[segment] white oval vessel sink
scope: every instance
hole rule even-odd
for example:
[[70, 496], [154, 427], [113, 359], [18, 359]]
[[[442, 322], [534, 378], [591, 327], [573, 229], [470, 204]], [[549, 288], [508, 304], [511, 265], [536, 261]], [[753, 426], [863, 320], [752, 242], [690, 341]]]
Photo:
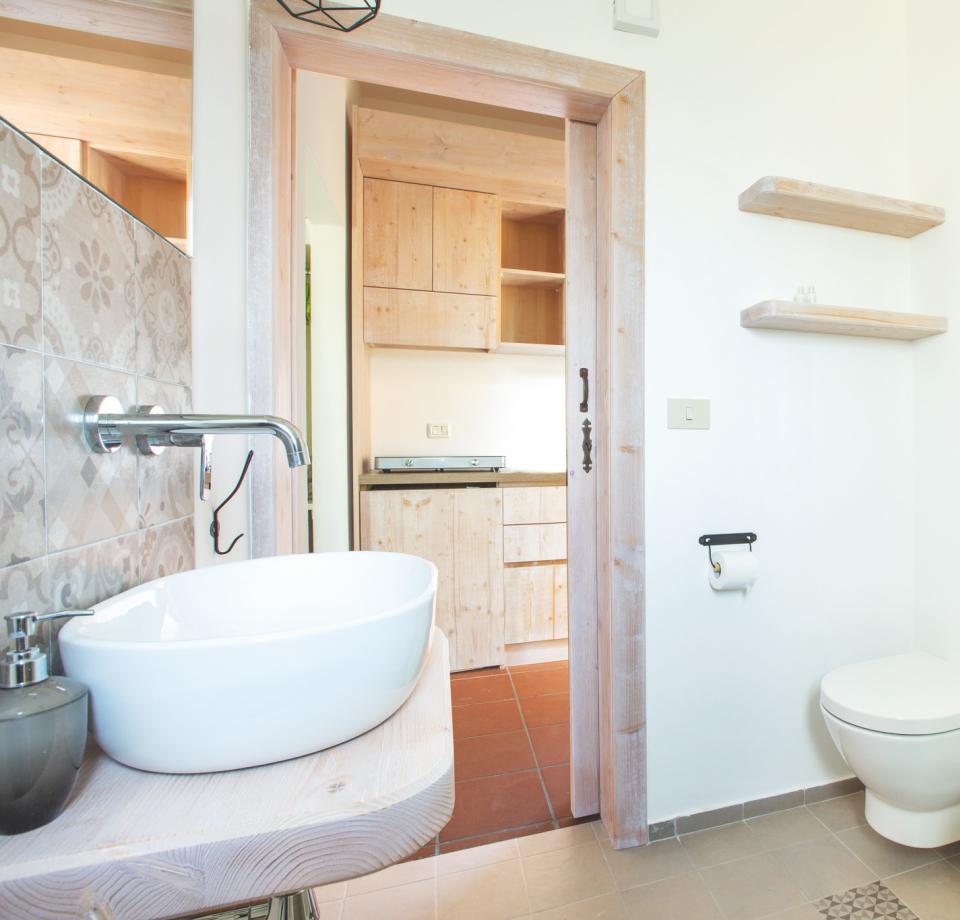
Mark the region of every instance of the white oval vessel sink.
[[416, 556], [390, 553], [352, 552], [275, 557], [199, 569], [146, 583], [95, 606], [95, 616], [71, 621], [60, 631], [60, 646], [66, 672], [90, 688], [94, 732], [104, 752], [125, 765], [154, 772], [195, 773], [232, 770], [285, 760], [322, 750], [366, 732], [393, 714], [411, 694], [426, 660], [434, 618], [437, 571], [433, 564]]

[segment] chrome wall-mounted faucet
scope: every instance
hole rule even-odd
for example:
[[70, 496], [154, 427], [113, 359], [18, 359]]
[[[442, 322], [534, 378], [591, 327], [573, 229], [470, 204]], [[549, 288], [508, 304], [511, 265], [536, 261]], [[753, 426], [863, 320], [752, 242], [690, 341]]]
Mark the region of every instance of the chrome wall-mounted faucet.
[[89, 448], [96, 453], [111, 453], [119, 449], [125, 436], [134, 438], [138, 449], [144, 455], [160, 454], [167, 446], [200, 447], [201, 453], [200, 498], [205, 501], [212, 483], [212, 456], [213, 436], [220, 434], [243, 435], [268, 434], [280, 440], [284, 447], [288, 464], [292, 468], [308, 465], [310, 458], [305, 439], [297, 427], [282, 418], [270, 416], [167, 414], [159, 406], [139, 406], [134, 414], [123, 414], [122, 404], [115, 397], [98, 395], [89, 398], [83, 411], [82, 424], [83, 436]]

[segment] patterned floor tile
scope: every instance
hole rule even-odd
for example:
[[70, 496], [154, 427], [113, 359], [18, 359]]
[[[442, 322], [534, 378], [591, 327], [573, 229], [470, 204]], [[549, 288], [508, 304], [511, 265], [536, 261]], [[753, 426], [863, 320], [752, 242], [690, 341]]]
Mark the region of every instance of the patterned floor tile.
[[822, 915], [830, 920], [919, 920], [916, 914], [902, 903], [896, 895], [880, 882], [876, 882], [869, 885], [849, 890], [845, 892], [820, 899], [815, 905]]

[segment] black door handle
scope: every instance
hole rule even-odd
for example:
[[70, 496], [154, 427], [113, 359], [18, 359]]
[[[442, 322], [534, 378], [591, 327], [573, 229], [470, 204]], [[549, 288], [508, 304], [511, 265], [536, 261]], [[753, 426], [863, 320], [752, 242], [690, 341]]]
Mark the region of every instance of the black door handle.
[[579, 406], [579, 410], [582, 414], [588, 412], [589, 394], [589, 372], [587, 368], [580, 368], [579, 373], [582, 384], [582, 398]]

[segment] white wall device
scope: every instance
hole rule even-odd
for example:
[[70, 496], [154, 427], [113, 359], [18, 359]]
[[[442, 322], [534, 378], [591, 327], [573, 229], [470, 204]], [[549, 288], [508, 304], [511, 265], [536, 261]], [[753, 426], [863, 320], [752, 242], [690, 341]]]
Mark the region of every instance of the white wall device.
[[613, 9], [614, 29], [641, 34], [656, 38], [660, 31], [660, 21], [659, 0], [613, 0]]

